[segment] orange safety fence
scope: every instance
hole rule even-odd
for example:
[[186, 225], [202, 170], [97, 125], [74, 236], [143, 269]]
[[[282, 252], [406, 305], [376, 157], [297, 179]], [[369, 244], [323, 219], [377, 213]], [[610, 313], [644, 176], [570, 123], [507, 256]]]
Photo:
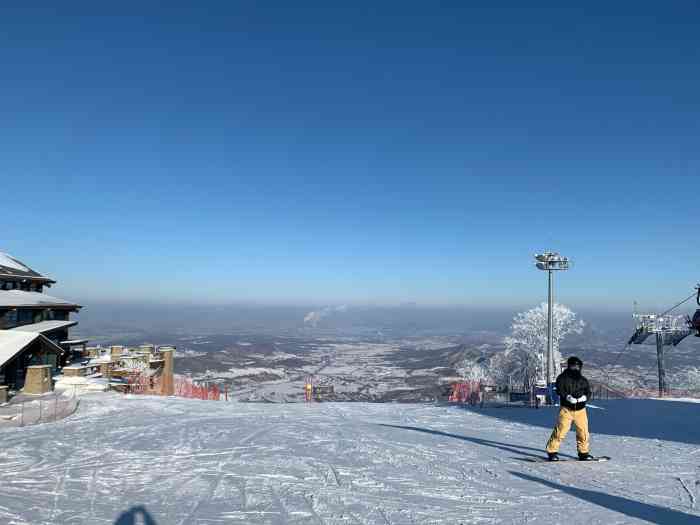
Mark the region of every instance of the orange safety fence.
[[[178, 397], [207, 400], [223, 400], [228, 401], [228, 387], [221, 388], [219, 384], [198, 384], [191, 378], [179, 375], [174, 375], [174, 395]], [[128, 387], [128, 391], [133, 394], [154, 395], [162, 395], [162, 381], [160, 375], [132, 374], [127, 379]]]
[[133, 394], [150, 395], [160, 395], [161, 391], [160, 376], [134, 373], [127, 376], [128, 391]]
[[452, 385], [452, 390], [447, 401], [455, 403], [465, 403], [476, 404], [481, 401], [481, 383], [478, 381], [470, 381], [466, 382], [456, 383]]
[[222, 391], [218, 384], [208, 384], [198, 385], [190, 378], [183, 376], [176, 375], [174, 379], [174, 395], [179, 397], [208, 400], [221, 400], [222, 395]]

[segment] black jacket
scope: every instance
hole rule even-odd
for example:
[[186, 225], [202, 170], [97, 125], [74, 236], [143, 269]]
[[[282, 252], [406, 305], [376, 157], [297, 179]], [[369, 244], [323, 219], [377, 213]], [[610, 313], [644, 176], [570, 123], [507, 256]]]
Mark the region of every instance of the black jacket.
[[561, 406], [566, 407], [570, 409], [577, 410], [584, 408], [587, 402], [572, 404], [566, 400], [567, 395], [572, 395], [575, 399], [585, 395], [589, 400], [591, 396], [591, 390], [588, 380], [579, 372], [567, 369], [559, 375], [556, 381], [556, 388], [557, 392], [560, 397], [560, 402]]

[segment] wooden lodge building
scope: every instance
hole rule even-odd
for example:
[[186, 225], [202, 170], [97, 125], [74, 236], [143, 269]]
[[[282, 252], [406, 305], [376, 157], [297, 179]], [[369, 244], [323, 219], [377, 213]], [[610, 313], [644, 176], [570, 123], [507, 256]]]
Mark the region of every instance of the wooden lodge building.
[[18, 260], [0, 251], [0, 385], [6, 385], [11, 390], [18, 390], [24, 386], [27, 366], [38, 365], [50, 365], [54, 374], [69, 361], [73, 349], [85, 350], [86, 340], [71, 340], [69, 336], [69, 328], [79, 323], [70, 319], [70, 314], [79, 311], [80, 305], [54, 297], [44, 293], [55, 281], [37, 272]]

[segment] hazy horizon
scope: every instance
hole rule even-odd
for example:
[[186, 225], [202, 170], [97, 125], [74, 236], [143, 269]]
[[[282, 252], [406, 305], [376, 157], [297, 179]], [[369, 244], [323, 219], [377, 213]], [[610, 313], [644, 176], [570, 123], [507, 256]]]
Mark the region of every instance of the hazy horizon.
[[[491, 308], [406, 305], [228, 305], [133, 303], [95, 303], [87, 306], [74, 318], [80, 322], [77, 331], [99, 337], [101, 329], [186, 332], [226, 333], [236, 331], [267, 333], [293, 331], [310, 334], [316, 331], [331, 330], [350, 333], [356, 330], [380, 332], [387, 329], [395, 336], [410, 335], [418, 333], [449, 334], [483, 332], [507, 333], [514, 315], [538, 304], [516, 308]], [[593, 311], [575, 310], [579, 318], [596, 330], [627, 332], [632, 326], [632, 312]], [[306, 319], [312, 314], [317, 314], [312, 323]]]

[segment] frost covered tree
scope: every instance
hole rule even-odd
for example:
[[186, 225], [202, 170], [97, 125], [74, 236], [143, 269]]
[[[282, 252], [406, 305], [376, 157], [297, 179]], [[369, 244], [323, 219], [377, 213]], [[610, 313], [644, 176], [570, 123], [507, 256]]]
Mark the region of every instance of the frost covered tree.
[[[491, 368], [495, 377], [500, 382], [505, 383], [510, 381], [521, 384], [528, 389], [532, 387], [538, 379], [544, 379], [546, 367], [547, 332], [547, 303], [542, 303], [538, 307], [518, 314], [514, 317], [511, 327], [511, 335], [504, 339], [505, 351], [492, 357]], [[564, 305], [553, 304], [553, 351], [555, 364], [561, 362], [560, 343], [567, 335], [583, 333], [584, 321], [579, 320], [574, 312]]]
[[671, 379], [673, 384], [678, 386], [677, 388], [694, 393], [700, 392], [700, 368], [696, 367], [690, 367], [674, 374]]
[[458, 373], [462, 379], [468, 382], [471, 381], [478, 381], [487, 382], [492, 378], [487, 363], [483, 361], [478, 361], [470, 358], [466, 358], [458, 364], [456, 368]]

